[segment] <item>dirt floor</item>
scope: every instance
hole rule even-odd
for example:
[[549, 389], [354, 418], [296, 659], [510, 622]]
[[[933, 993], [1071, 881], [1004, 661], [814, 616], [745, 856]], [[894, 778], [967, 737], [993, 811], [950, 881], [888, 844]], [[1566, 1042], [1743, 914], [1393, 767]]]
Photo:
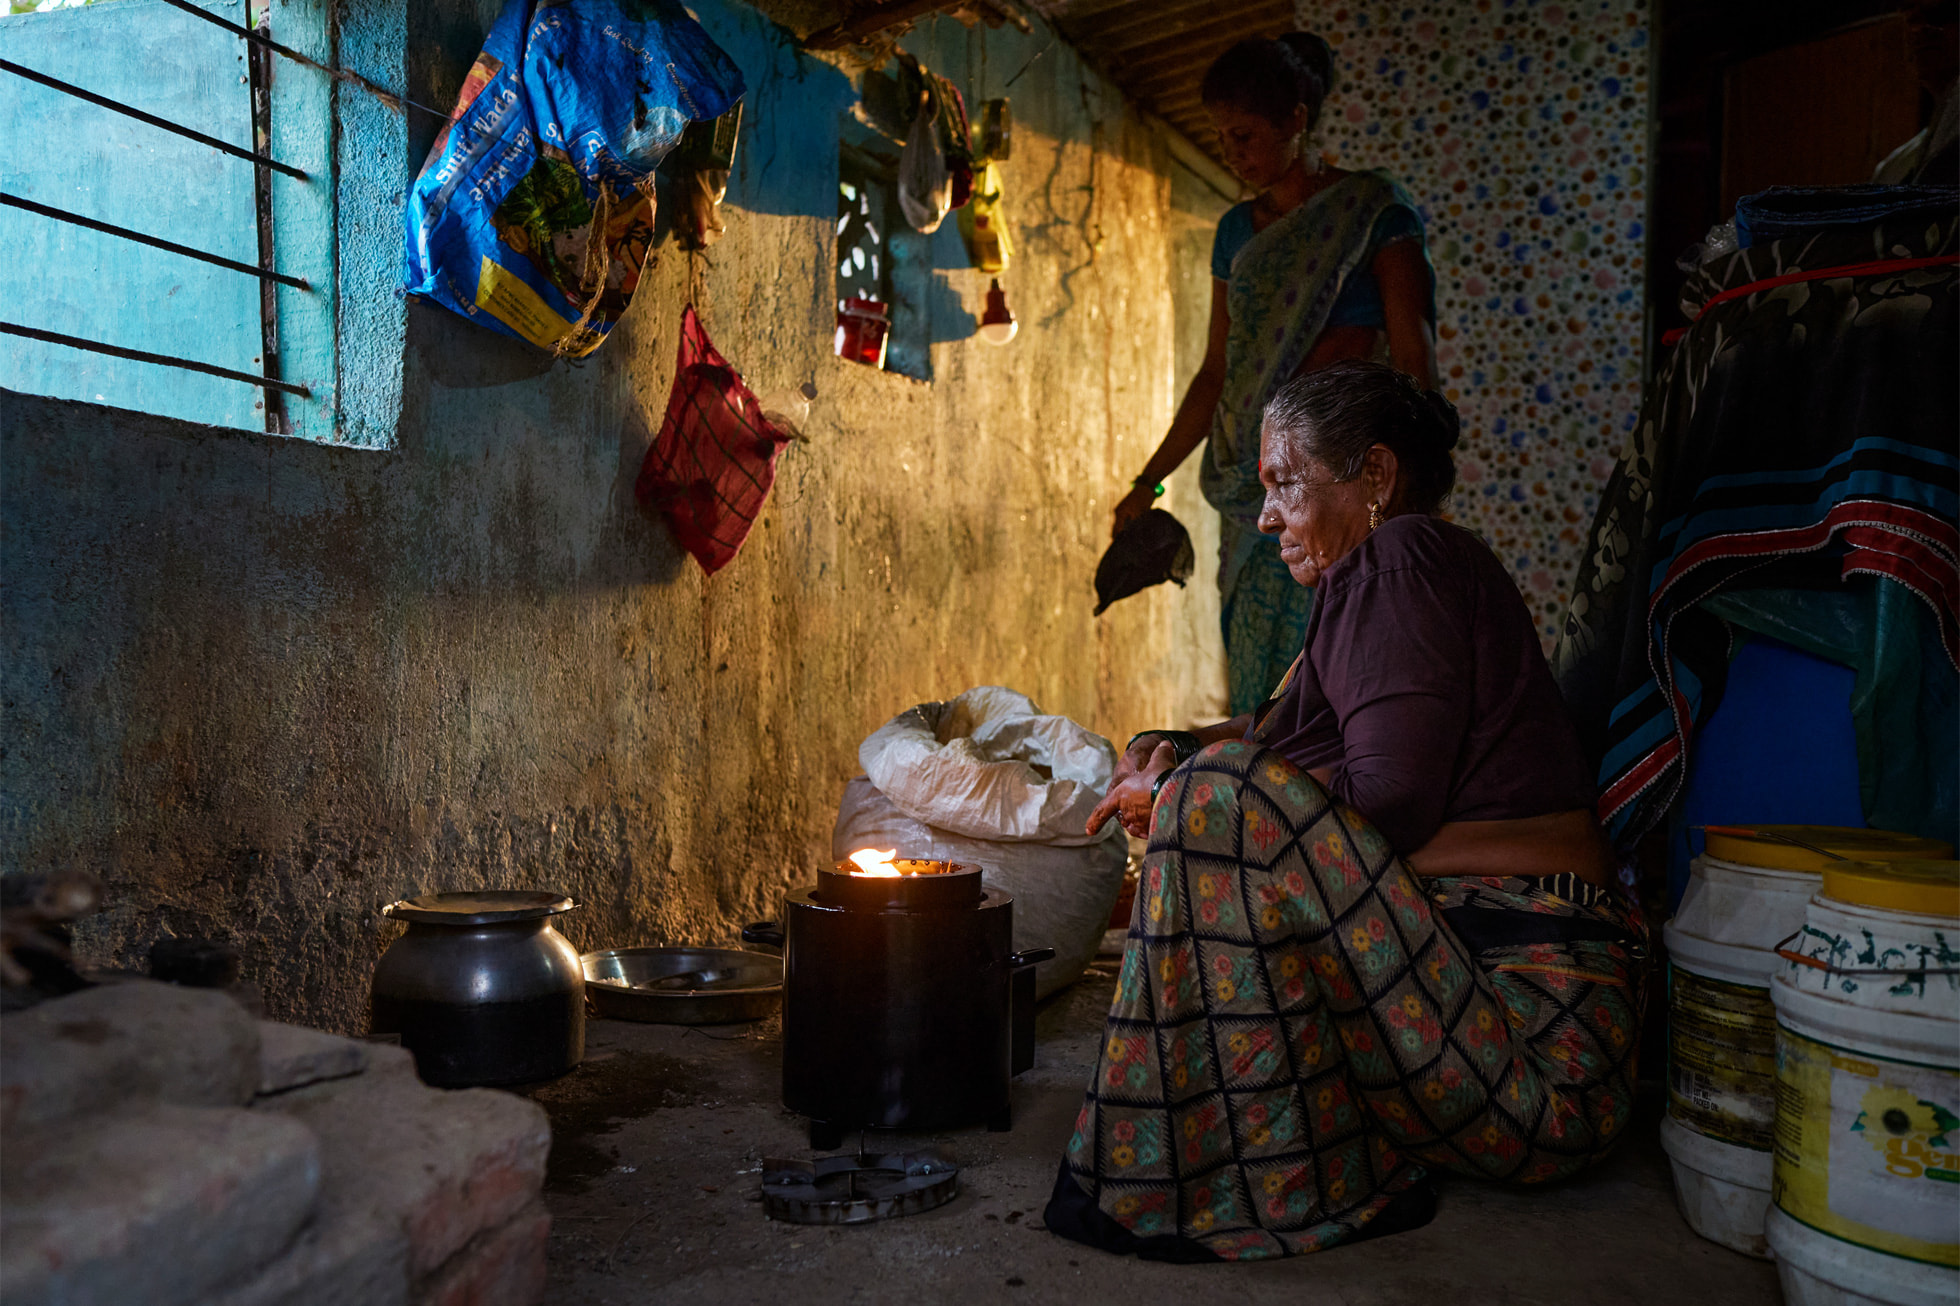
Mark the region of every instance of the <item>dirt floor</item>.
[[1617, 1303], [1711, 1303], [1772, 1306], [1781, 1300], [1773, 1268], [1697, 1238], [1678, 1216], [1657, 1134], [1658, 1102], [1645, 1102], [1636, 1130], [1608, 1162], [1578, 1181], [1527, 1191], [1446, 1179], [1436, 1220], [1420, 1230], [1299, 1259], [1243, 1266], [1166, 1266], [1103, 1254], [1046, 1233], [1040, 1217], [1092, 1063], [1114, 976], [1114, 961], [1105, 961], [1040, 1010], [1038, 1065], [1015, 1081], [1012, 1133], [973, 1129], [931, 1136], [873, 1134], [865, 1143], [872, 1152], [939, 1146], [961, 1164], [959, 1197], [939, 1210], [873, 1225], [831, 1228], [775, 1223], [764, 1216], [759, 1189], [762, 1157], [810, 1157], [803, 1121], [779, 1106], [780, 1042], [778, 1024], [695, 1029], [604, 1021], [589, 1025], [586, 1060], [577, 1072], [531, 1093], [551, 1114], [555, 1133], [546, 1197], [554, 1215], [548, 1300], [556, 1306], [674, 1302], [700, 1306], [745, 1303], [1067, 1302], [1071, 1306], [1203, 1299], [1337, 1306]]

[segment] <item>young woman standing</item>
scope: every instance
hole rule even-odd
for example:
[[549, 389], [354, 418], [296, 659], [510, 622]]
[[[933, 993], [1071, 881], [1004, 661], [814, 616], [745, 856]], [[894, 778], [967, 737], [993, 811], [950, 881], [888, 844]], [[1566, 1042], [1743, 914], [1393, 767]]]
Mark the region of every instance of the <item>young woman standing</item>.
[[1334, 76], [1331, 49], [1318, 35], [1299, 33], [1241, 42], [1216, 60], [1200, 88], [1229, 167], [1257, 195], [1229, 210], [1219, 222], [1213, 253], [1214, 289], [1208, 352], [1165, 438], [1114, 511], [1117, 532], [1151, 506], [1155, 486], [1208, 440], [1201, 481], [1207, 500], [1223, 514], [1219, 580], [1232, 713], [1246, 713], [1267, 697], [1301, 648], [1314, 595], [1291, 579], [1273, 538], [1260, 534], [1259, 422], [1266, 403], [1284, 381], [1346, 358], [1385, 360], [1426, 387], [1435, 384], [1433, 283], [1420, 217], [1405, 190], [1385, 173], [1327, 167], [1309, 146]]

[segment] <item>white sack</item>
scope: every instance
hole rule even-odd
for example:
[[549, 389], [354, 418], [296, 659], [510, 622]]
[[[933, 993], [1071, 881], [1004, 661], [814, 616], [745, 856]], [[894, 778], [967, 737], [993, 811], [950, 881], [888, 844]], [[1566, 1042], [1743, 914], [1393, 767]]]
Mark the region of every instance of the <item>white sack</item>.
[[1078, 846], [1098, 842], [1083, 832], [1088, 817], [1107, 791], [1118, 757], [1109, 741], [1065, 717], [1045, 715], [1025, 696], [1004, 687], [983, 685], [948, 701], [922, 704], [892, 719], [862, 743], [858, 758], [872, 784], [904, 814], [947, 833], [997, 842], [1031, 842]]
[[955, 861], [980, 865], [984, 884], [1014, 897], [1012, 939], [1014, 948], [1053, 947], [1057, 956], [1036, 967], [1037, 995], [1042, 998], [1078, 979], [1097, 952], [1126, 870], [1128, 845], [1117, 823], [1111, 822], [1100, 839], [1088, 845], [1063, 846], [975, 839], [923, 824], [902, 811], [863, 776], [846, 785], [833, 837], [833, 857], [840, 862], [862, 848], [893, 849], [902, 857]]

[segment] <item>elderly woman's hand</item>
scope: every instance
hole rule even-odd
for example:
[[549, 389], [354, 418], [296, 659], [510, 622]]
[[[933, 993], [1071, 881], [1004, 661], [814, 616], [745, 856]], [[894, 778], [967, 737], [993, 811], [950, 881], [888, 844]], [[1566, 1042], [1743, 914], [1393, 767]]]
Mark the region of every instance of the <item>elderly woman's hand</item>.
[[1158, 778], [1176, 766], [1177, 760], [1172, 744], [1147, 735], [1137, 739], [1119, 762], [1108, 793], [1088, 818], [1085, 829], [1090, 836], [1096, 835], [1112, 816], [1117, 817], [1128, 834], [1141, 838], [1147, 836], [1154, 799], [1154, 790]]

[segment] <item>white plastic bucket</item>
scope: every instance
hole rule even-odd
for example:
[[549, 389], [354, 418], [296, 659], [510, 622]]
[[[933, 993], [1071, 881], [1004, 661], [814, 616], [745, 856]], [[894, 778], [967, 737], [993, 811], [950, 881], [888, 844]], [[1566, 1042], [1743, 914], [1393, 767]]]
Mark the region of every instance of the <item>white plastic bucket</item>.
[[1677, 1205], [1684, 1219], [1700, 1236], [1740, 1252], [1766, 1260], [1770, 1254], [1763, 1230], [1770, 1203], [1770, 1154], [1725, 1143], [1690, 1129], [1669, 1115], [1662, 1120], [1659, 1140], [1670, 1159]]
[[1772, 979], [1772, 997], [1779, 1027], [1774, 1204], [1765, 1226], [1791, 1306], [1947, 1306], [1960, 1299], [1960, 974], [1960, 917], [1914, 913], [1844, 901], [1832, 871]]
[[1692, 862], [1690, 883], [1677, 915], [1662, 928], [1669, 957], [1669, 1104], [1661, 1139], [1671, 1161], [1678, 1207], [1697, 1235], [1756, 1258], [1770, 1255], [1763, 1231], [1772, 1180], [1771, 1148], [1775, 1114], [1775, 1021], [1769, 993], [1769, 978], [1777, 963], [1774, 946], [1802, 924], [1807, 902], [1822, 881], [1818, 873], [1749, 866], [1703, 855]]

